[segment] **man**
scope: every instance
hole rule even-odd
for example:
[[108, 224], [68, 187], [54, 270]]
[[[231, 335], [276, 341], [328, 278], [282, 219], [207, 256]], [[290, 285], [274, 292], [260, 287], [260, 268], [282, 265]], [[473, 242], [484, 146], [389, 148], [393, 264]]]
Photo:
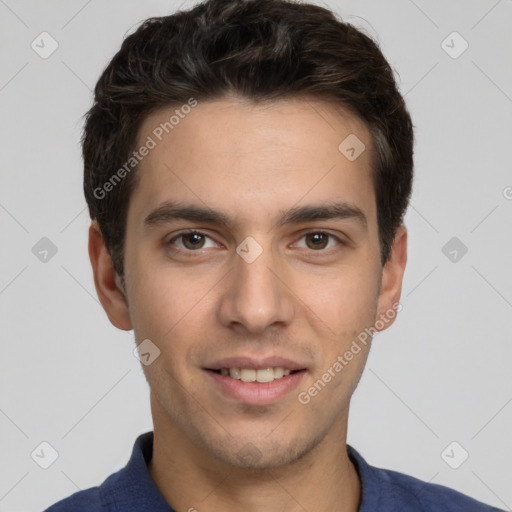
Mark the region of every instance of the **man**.
[[112, 324], [123, 330], [133, 329], [150, 389], [154, 430], [137, 438], [128, 466], [111, 476], [99, 487], [81, 491], [51, 507], [47, 511], [288, 511], [416, 511], [471, 512], [496, 510], [452, 490], [391, 471], [371, 467], [346, 441], [350, 400], [361, 376], [374, 333], [390, 326], [397, 314], [407, 253], [407, 232], [402, 221], [411, 192], [413, 161], [413, 126], [389, 65], [373, 41], [323, 8], [284, 0], [210, 0], [172, 16], [150, 19], [127, 38], [96, 84], [94, 105], [88, 113], [83, 137], [84, 187], [92, 220], [89, 235], [89, 250], [97, 293]]

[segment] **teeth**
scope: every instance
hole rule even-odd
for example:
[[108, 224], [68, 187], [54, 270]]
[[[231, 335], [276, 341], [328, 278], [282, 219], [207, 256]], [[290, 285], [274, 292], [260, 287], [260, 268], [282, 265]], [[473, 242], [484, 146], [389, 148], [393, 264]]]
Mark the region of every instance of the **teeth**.
[[256, 380], [261, 383], [270, 382], [274, 381], [274, 372], [273, 368], [268, 368], [266, 369], [258, 369], [256, 373]]
[[240, 373], [241, 377], [241, 380], [245, 382], [252, 382], [256, 381], [256, 370], [252, 369], [241, 369]]
[[220, 370], [221, 375], [228, 376], [228, 375], [232, 378], [246, 382], [257, 382], [262, 383], [271, 382], [276, 379], [280, 379], [284, 376], [290, 375], [291, 370], [280, 367], [276, 367], [274, 368], [255, 369], [243, 368], [224, 368]]
[[233, 368], [229, 369], [229, 374], [232, 378], [240, 380], [241, 378], [241, 373], [239, 368]]
[[284, 369], [281, 367], [276, 367], [278, 368], [274, 368], [274, 378], [277, 379], [278, 379], [284, 376]]

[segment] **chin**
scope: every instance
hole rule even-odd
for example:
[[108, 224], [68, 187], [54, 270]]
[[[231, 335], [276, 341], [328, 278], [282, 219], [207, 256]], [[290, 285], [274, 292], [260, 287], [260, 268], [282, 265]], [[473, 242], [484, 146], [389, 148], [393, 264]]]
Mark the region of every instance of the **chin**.
[[299, 461], [319, 443], [321, 439], [306, 439], [302, 438], [298, 439], [275, 440], [263, 439], [247, 439], [228, 439], [223, 442], [207, 443], [205, 447], [210, 453], [213, 456], [224, 463], [237, 468], [258, 470], [273, 469], [292, 464]]

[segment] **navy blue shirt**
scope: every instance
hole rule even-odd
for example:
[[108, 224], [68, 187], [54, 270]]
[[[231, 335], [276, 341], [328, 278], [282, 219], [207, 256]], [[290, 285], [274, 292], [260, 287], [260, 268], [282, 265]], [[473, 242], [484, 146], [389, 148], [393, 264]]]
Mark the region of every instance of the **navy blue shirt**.
[[[348, 454], [358, 472], [362, 487], [362, 493], [359, 512], [496, 512], [500, 510], [484, 504], [454, 490], [440, 485], [425, 482], [404, 474], [370, 466], [355, 449], [347, 445]], [[100, 486], [80, 491], [48, 508], [45, 512], [175, 512], [166, 502], [151, 478], [146, 466], [152, 457], [153, 441], [153, 432], [148, 432], [141, 435], [136, 439], [130, 460], [125, 467], [108, 477]]]

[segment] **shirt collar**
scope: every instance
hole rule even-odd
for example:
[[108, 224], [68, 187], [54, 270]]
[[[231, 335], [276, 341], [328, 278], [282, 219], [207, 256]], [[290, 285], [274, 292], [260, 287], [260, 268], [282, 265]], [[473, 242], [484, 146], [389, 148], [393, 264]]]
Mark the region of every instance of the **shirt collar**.
[[114, 510], [144, 512], [175, 512], [164, 499], [150, 476], [147, 465], [151, 461], [153, 448], [153, 430], [138, 436], [134, 444], [131, 456], [126, 466], [122, 469], [108, 478], [102, 487], [102, 503], [111, 506]]

